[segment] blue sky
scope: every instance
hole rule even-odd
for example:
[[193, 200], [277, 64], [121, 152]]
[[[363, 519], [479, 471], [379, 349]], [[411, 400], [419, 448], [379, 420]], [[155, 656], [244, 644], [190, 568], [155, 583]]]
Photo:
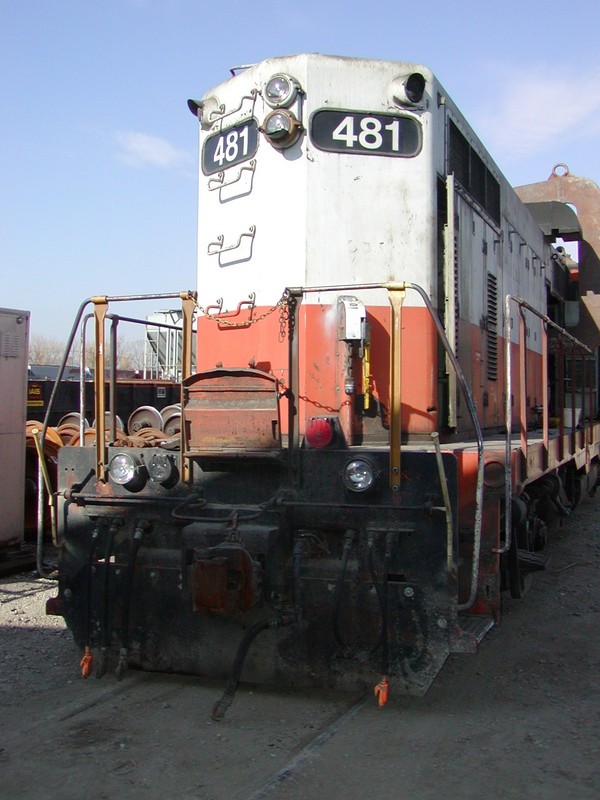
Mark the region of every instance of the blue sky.
[[[288, 53], [314, 52], [420, 62], [430, 67], [472, 123], [513, 186], [546, 179], [557, 162], [567, 163], [572, 173], [600, 182], [600, 61], [598, 45], [600, 6], [596, 0], [503, 0], [498, 4], [486, 0], [420, 1], [299, 0], [285, 3], [268, 0], [0, 0], [0, 273], [3, 279], [1, 307], [31, 310], [31, 335], [66, 340], [77, 308], [84, 299], [95, 294], [123, 295], [177, 291], [195, 287], [197, 126], [185, 103], [228, 77], [230, 67]], [[166, 306], [155, 302], [149, 312]]]

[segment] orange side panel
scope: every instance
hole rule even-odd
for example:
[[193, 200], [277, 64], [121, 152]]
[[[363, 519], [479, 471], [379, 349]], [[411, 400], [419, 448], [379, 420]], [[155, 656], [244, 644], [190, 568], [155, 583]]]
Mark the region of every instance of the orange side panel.
[[[390, 399], [389, 395], [390, 309], [384, 306], [367, 307], [367, 317], [371, 332], [370, 375], [368, 388], [363, 383], [362, 362], [357, 356], [349, 361], [347, 345], [339, 340], [336, 306], [301, 305], [298, 325], [300, 372], [299, 428], [303, 432], [305, 418], [321, 415], [338, 415], [356, 430], [363, 424], [355, 414], [355, 398], [345, 392], [346, 377], [352, 376], [357, 396], [368, 390], [374, 401], [381, 430], [385, 432], [389, 419]], [[245, 327], [231, 327], [203, 317], [198, 320], [198, 370], [225, 368], [255, 368], [273, 375], [285, 386], [289, 386], [288, 361], [288, 322], [282, 319], [279, 309], [261, 319], [268, 308], [255, 308], [252, 319], [260, 320]], [[412, 434], [427, 434], [438, 429], [437, 362], [437, 333], [427, 309], [415, 307], [404, 307], [402, 313], [402, 430]], [[487, 368], [487, 335], [479, 327], [461, 321], [459, 333], [459, 356], [464, 374], [472, 393], [482, 428], [504, 425], [504, 341], [498, 336], [496, 380], [491, 380]], [[528, 419], [532, 408], [542, 402], [542, 355], [529, 352], [527, 356], [527, 381]], [[512, 346], [513, 423], [519, 423], [519, 354], [517, 345]], [[463, 397], [459, 395], [459, 427], [464, 429], [472, 427]], [[285, 433], [288, 415], [282, 403], [282, 426]]]
[[[323, 414], [351, 415], [354, 401], [345, 391], [345, 380], [349, 372], [354, 377], [356, 394], [363, 394], [367, 388], [380, 408], [383, 428], [387, 427], [389, 411], [389, 344], [390, 309], [383, 307], [368, 307], [367, 313], [371, 331], [371, 363], [369, 387], [363, 385], [361, 360], [356, 357], [349, 359], [347, 344], [338, 339], [337, 315], [335, 306], [303, 305], [299, 316], [300, 354], [300, 431], [304, 431], [304, 419]], [[217, 368], [245, 368], [249, 366], [268, 372], [276, 377], [285, 385], [289, 386], [287, 324], [282, 324], [278, 310], [255, 324], [238, 328], [226, 326], [204, 317], [198, 320], [198, 371]], [[409, 307], [402, 311], [402, 428], [412, 433], [429, 433], [437, 428], [437, 354], [436, 331], [426, 309]], [[258, 319], [267, 309], [256, 308], [252, 314]], [[286, 414], [282, 413], [282, 423], [285, 429]]]

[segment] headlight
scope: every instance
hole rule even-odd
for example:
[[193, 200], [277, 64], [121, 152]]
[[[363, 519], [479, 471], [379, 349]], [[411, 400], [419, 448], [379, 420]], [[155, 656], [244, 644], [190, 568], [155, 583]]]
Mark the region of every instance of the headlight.
[[284, 149], [294, 144], [298, 139], [302, 130], [302, 126], [299, 120], [290, 112], [286, 110], [281, 109], [272, 111], [266, 118], [260, 130], [274, 147], [280, 149]]
[[348, 462], [344, 468], [342, 476], [345, 486], [350, 490], [356, 492], [363, 492], [369, 490], [375, 484], [376, 474], [372, 464], [365, 459], [359, 458]]
[[404, 106], [413, 106], [418, 105], [422, 102], [426, 85], [426, 78], [420, 73], [415, 72], [411, 74], [393, 79], [389, 86], [391, 98], [390, 99], [395, 105]]
[[139, 490], [145, 485], [145, 470], [138, 459], [127, 453], [119, 453], [112, 458], [109, 464], [108, 470], [111, 480], [115, 483], [126, 487], [132, 490]]
[[172, 459], [169, 455], [161, 453], [155, 453], [146, 464], [150, 480], [157, 483], [166, 484], [176, 481], [177, 475], [177, 471]]
[[297, 95], [299, 87], [298, 83], [288, 75], [284, 74], [276, 74], [265, 84], [263, 94], [265, 101], [273, 108], [285, 107], [291, 105], [294, 101]]

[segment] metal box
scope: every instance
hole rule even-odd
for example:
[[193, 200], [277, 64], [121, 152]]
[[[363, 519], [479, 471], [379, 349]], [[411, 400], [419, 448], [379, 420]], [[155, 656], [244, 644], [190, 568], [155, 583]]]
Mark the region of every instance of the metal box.
[[30, 315], [29, 311], [20, 311], [0, 308], [0, 506], [2, 510], [0, 517], [0, 549], [19, 544], [24, 540], [24, 514], [26, 435], [26, 416], [29, 330]]

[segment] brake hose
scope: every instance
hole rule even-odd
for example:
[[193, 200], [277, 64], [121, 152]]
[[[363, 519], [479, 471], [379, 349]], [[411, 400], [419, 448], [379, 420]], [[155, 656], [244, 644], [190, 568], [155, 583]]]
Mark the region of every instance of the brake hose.
[[388, 583], [389, 565], [391, 557], [391, 538], [389, 533], [386, 539], [386, 547], [384, 559], [383, 577], [381, 585], [378, 583], [374, 564], [373, 551], [374, 542], [371, 536], [368, 541], [368, 563], [371, 579], [376, 592], [379, 603], [381, 616], [381, 631], [379, 641], [373, 649], [374, 651], [381, 647], [382, 655], [382, 662], [381, 671], [384, 676], [389, 672], [388, 622]]
[[235, 655], [232, 667], [225, 690], [220, 700], [216, 701], [213, 707], [211, 717], [216, 721], [220, 721], [233, 701], [241, 675], [246, 656], [252, 643], [263, 630], [276, 628], [292, 624], [297, 620], [295, 614], [288, 617], [281, 617], [260, 621], [247, 630], [239, 645]]
[[121, 638], [121, 645], [118, 662], [115, 672], [116, 677], [121, 680], [127, 669], [127, 662], [129, 635], [129, 625], [131, 598], [134, 574], [137, 557], [144, 533], [148, 526], [145, 521], [141, 521], [136, 526], [132, 539], [131, 548], [125, 581], [123, 604]]
[[109, 580], [110, 562], [115, 534], [122, 524], [122, 520], [115, 518], [111, 523], [107, 535], [104, 554], [103, 592], [102, 603], [102, 614], [100, 622], [100, 649], [98, 663], [96, 670], [96, 677], [99, 678], [103, 677], [106, 671], [109, 640]]
[[340, 647], [345, 647], [341, 637], [339, 629], [339, 617], [344, 581], [349, 557], [355, 534], [354, 530], [350, 529], [345, 532], [343, 546], [342, 563], [335, 588], [333, 614], [333, 631], [336, 642]]
[[99, 519], [92, 532], [91, 540], [87, 563], [87, 586], [86, 601], [85, 624], [85, 640], [84, 655], [80, 662], [82, 677], [87, 678], [91, 673], [93, 662], [93, 657], [91, 651], [91, 620], [93, 563], [101, 527], [101, 522]]

